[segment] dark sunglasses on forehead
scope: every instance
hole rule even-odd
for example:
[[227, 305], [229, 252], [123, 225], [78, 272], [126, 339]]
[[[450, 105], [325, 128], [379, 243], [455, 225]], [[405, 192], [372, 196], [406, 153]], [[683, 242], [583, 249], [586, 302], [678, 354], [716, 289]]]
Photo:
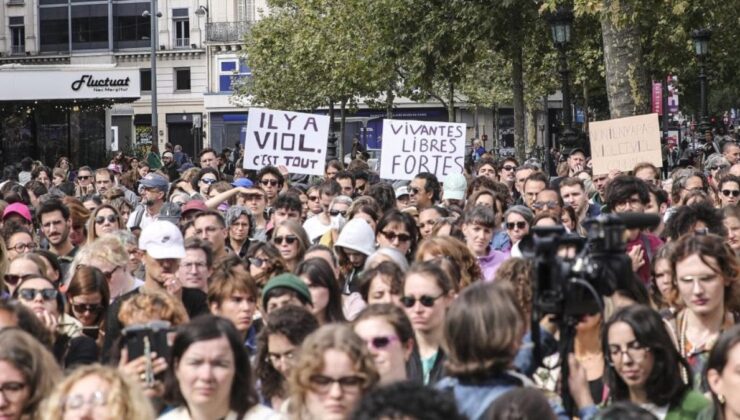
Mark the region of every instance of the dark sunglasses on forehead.
[[294, 244], [298, 239], [297, 236], [293, 235], [288, 235], [284, 236], [277, 236], [273, 238], [273, 242], [277, 245], [281, 245], [283, 243], [288, 243], [286, 244], [290, 245]]
[[102, 224], [106, 221], [109, 223], [113, 223], [117, 222], [118, 219], [116, 215], [110, 214], [112, 215], [104, 216], [97, 216], [95, 219], [95, 223], [98, 224]]
[[6, 284], [14, 286], [18, 284], [21, 280], [25, 280], [29, 278], [36, 276], [32, 274], [23, 275], [7, 274], [6, 273], [3, 277]]
[[740, 196], [740, 190], [727, 190], [723, 189], [722, 192], [723, 195], [727, 197], [733, 196], [731, 197], [736, 197]]

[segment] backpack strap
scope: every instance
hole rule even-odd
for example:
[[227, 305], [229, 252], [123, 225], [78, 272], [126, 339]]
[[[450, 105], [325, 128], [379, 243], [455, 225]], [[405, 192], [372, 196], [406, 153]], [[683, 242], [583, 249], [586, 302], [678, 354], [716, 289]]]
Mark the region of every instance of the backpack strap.
[[652, 248], [651, 243], [646, 234], [640, 233], [640, 238], [648, 260], [648, 262], [652, 263], [654, 253]]

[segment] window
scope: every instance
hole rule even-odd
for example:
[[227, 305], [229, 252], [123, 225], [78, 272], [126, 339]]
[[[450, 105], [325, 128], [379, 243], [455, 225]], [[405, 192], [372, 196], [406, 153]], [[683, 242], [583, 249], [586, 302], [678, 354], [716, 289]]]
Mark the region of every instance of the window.
[[190, 46], [190, 34], [188, 9], [184, 8], [172, 10], [173, 16], [173, 25], [175, 29], [175, 48], [186, 48]]
[[24, 17], [9, 17], [9, 24], [11, 36], [11, 54], [25, 54], [25, 36]]
[[190, 91], [191, 87], [190, 68], [175, 68], [175, 91]]
[[62, 7], [43, 7], [39, 9], [39, 13], [40, 49], [43, 52], [65, 52], [69, 51], [68, 15], [68, 9], [66, 5]]
[[140, 71], [140, 91], [146, 91], [150, 92], [152, 89], [151, 69], [147, 68], [141, 68]]
[[229, 92], [233, 91], [233, 86], [234, 82], [240, 79], [251, 75], [251, 71], [244, 61], [236, 59], [224, 59], [219, 61], [219, 92]]
[[150, 47], [151, 27], [151, 18], [142, 16], [143, 12], [150, 9], [150, 2], [139, 2], [137, 3], [113, 4], [113, 26], [114, 48], [118, 49], [123, 48], [135, 48]]
[[108, 5], [102, 4], [96, 4], [94, 5], [74, 5], [71, 7], [72, 23], [72, 46], [74, 50], [105, 49], [109, 48], [108, 37]]

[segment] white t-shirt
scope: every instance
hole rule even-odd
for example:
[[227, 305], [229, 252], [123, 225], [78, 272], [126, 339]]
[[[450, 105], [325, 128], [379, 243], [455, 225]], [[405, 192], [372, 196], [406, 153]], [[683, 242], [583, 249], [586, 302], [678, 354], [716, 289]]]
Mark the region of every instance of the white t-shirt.
[[310, 241], [313, 242], [318, 238], [325, 234], [331, 227], [331, 224], [325, 224], [321, 221], [321, 217], [317, 215], [308, 219], [304, 222], [303, 227], [307, 234]]

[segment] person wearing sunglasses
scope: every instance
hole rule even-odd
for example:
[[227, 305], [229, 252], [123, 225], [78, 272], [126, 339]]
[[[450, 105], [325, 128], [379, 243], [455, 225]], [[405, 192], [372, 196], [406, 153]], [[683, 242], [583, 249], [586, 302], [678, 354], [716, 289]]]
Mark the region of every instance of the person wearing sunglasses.
[[267, 196], [268, 203], [271, 203], [278, 195], [283, 188], [286, 179], [277, 167], [268, 165], [264, 167], [257, 173], [256, 178], [258, 182], [265, 192]]
[[267, 242], [254, 242], [248, 250], [246, 255], [249, 268], [250, 274], [261, 290], [272, 277], [288, 271], [284, 260], [280, 252], [273, 243]]
[[308, 235], [312, 243], [317, 241], [327, 232], [332, 228], [332, 218], [330, 212], [333, 200], [341, 194], [341, 186], [333, 179], [328, 179], [320, 184], [313, 193], [312, 191], [308, 196], [310, 207], [312, 202], [319, 206], [321, 211], [313, 216], [311, 216], [302, 224]]
[[[216, 169], [209, 167], [203, 167], [191, 181], [192, 187], [195, 193], [199, 194], [201, 199], [207, 199], [210, 186], [221, 179], [221, 175]], [[190, 196], [193, 196], [192, 192]]]
[[718, 181], [718, 191], [720, 192], [719, 196], [721, 207], [737, 206], [738, 202], [740, 199], [740, 177], [732, 175], [727, 175]]
[[90, 364], [98, 361], [98, 347], [93, 339], [82, 334], [83, 329], [81, 322], [65, 312], [65, 301], [62, 295], [51, 281], [42, 276], [31, 276], [21, 281], [13, 293], [13, 298], [33, 311], [51, 333], [54, 341], [53, 350], [55, 357], [62, 367], [72, 367], [83, 364]]
[[82, 196], [95, 193], [95, 188], [93, 174], [93, 170], [87, 166], [83, 166], [78, 169], [76, 177], [74, 178], [75, 186], [75, 197], [82, 197]]
[[439, 201], [441, 196], [441, 186], [437, 178], [434, 174], [427, 172], [421, 172], [412, 180], [408, 187], [409, 196], [410, 200], [409, 204], [420, 210], [433, 205]]
[[316, 185], [311, 185], [308, 189], [306, 193], [308, 200], [307, 204], [308, 210], [306, 217], [307, 220], [314, 216], [321, 214], [323, 210], [320, 201], [320, 187]]
[[266, 406], [273, 408], [280, 408], [289, 395], [287, 379], [297, 358], [300, 347], [306, 337], [319, 328], [319, 324], [313, 315], [305, 308], [293, 305], [289, 305], [275, 310], [265, 321], [264, 326], [257, 339], [258, 341], [257, 354], [255, 360], [255, 374], [260, 384], [259, 392]]
[[5, 225], [2, 231], [2, 237], [7, 248], [7, 257], [8, 261], [11, 261], [20, 255], [32, 252], [37, 248], [37, 246], [30, 231], [24, 227], [12, 223]]
[[409, 379], [426, 385], [435, 383], [441, 378], [446, 356], [442, 348], [442, 335], [445, 316], [449, 307], [454, 299], [454, 284], [445, 272], [434, 262], [415, 263], [406, 274], [402, 288], [402, 294], [400, 301], [412, 325], [417, 345], [407, 365]]
[[98, 268], [78, 265], [67, 287], [66, 296], [68, 304], [67, 309], [67, 314], [79, 320], [82, 325], [84, 334], [96, 340], [98, 347], [102, 347], [103, 339], [104, 323], [110, 300], [110, 293], [105, 275]]
[[518, 205], [510, 208], [504, 213], [504, 219], [505, 227], [510, 239], [512, 246], [511, 251], [511, 255], [515, 257], [521, 257], [521, 252], [519, 249], [519, 242], [528, 234], [534, 220], [534, 213], [527, 207]]
[[561, 216], [563, 211], [564, 203], [557, 191], [550, 189], [546, 189], [541, 191], [537, 194], [533, 204], [531, 205], [535, 215], [538, 215], [542, 213], [551, 213], [559, 219]]
[[463, 217], [462, 226], [462, 230], [467, 247], [475, 257], [480, 268], [480, 277], [485, 281], [490, 281], [494, 279], [496, 270], [501, 263], [508, 258], [508, 253], [503, 251], [496, 250], [491, 247], [491, 243], [496, 227], [495, 223], [496, 219], [492, 208], [485, 206], [477, 206], [467, 210]]
[[98, 207], [92, 212], [88, 221], [87, 228], [88, 234], [87, 243], [90, 243], [102, 235], [122, 229], [124, 225], [118, 212], [115, 208], [107, 204], [105, 204]]
[[400, 307], [393, 304], [386, 303], [371, 305], [363, 310], [352, 323], [354, 330], [366, 343], [380, 376], [380, 384], [385, 385], [396, 382], [408, 380], [406, 364], [410, 359], [415, 347], [414, 330], [408, 317]]
[[23, 280], [35, 276], [45, 275], [47, 267], [42, 258], [37, 255], [30, 253], [22, 254], [11, 261], [3, 278], [3, 283], [7, 288], [10, 295], [12, 295], [17, 286]]
[[418, 238], [418, 226], [411, 215], [394, 210], [385, 213], [378, 223], [376, 231], [376, 241], [380, 247], [390, 247], [396, 249], [407, 257], [407, 259], [411, 260], [416, 249]]
[[292, 272], [302, 259], [310, 243], [305, 231], [297, 222], [290, 220], [285, 220], [275, 228], [272, 238], [272, 242], [277, 248], [285, 261], [287, 270]]
[[508, 157], [503, 160], [498, 168], [498, 177], [501, 182], [506, 184], [510, 188], [508, 189], [513, 190], [516, 179], [516, 170], [519, 165], [516, 159], [512, 157]]
[[379, 380], [379, 375], [365, 343], [348, 325], [338, 324], [329, 324], [312, 333], [303, 343], [296, 361], [290, 375], [290, 383], [291, 395], [288, 412], [291, 418], [333, 420], [346, 420], [366, 392], [374, 387]]

